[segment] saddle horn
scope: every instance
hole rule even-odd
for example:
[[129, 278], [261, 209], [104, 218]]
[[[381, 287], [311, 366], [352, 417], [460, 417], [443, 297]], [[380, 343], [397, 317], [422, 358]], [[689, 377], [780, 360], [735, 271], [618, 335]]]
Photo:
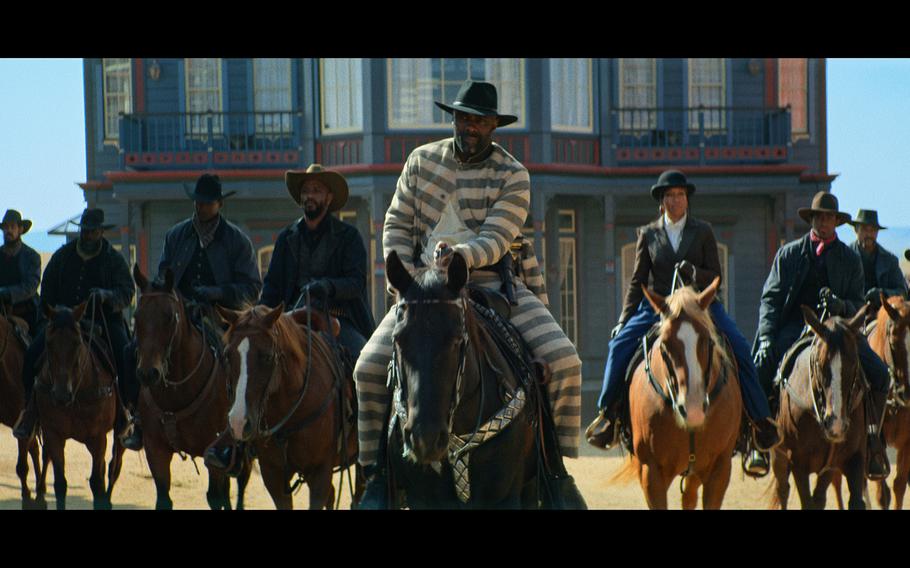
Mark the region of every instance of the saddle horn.
[[805, 305], [801, 305], [800, 307], [803, 313], [805, 323], [809, 326], [818, 337], [823, 340], [827, 340], [828, 332], [827, 328], [824, 325], [818, 318], [813, 310], [809, 307]]

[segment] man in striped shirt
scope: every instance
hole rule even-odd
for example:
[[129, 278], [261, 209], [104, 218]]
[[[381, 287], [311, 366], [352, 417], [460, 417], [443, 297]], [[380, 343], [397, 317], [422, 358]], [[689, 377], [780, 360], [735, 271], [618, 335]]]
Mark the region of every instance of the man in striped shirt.
[[[517, 117], [497, 114], [496, 88], [488, 83], [466, 81], [452, 105], [435, 104], [453, 115], [454, 137], [415, 148], [406, 161], [384, 223], [383, 245], [385, 258], [394, 250], [409, 271], [420, 265], [430, 265], [437, 247], [462, 254], [471, 270], [471, 281], [486, 288], [499, 289], [501, 282], [499, 275], [486, 267], [496, 264], [509, 250], [525, 222], [530, 204], [530, 184], [527, 168], [492, 140], [493, 130], [516, 121]], [[511, 318], [535, 357], [546, 361], [553, 375], [547, 386], [561, 456], [577, 458], [580, 423], [581, 361], [574, 347], [547, 309], [544, 281], [533, 254], [523, 262], [524, 282], [515, 281], [514, 295], [518, 305], [512, 305]], [[370, 506], [371, 488], [384, 484], [384, 457], [380, 455], [380, 442], [391, 399], [386, 385], [395, 319], [394, 309], [386, 315], [363, 350], [355, 370], [359, 410], [359, 462], [366, 467], [369, 484], [363, 505]]]

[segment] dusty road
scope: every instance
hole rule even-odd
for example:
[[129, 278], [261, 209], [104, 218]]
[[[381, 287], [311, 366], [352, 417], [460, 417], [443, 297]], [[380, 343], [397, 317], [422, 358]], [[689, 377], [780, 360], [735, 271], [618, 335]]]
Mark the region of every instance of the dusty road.
[[[581, 458], [567, 461], [567, 467], [575, 478], [591, 509], [644, 509], [646, 505], [637, 482], [624, 485], [609, 484], [610, 478], [622, 467], [623, 459], [618, 451], [602, 452], [584, 446]], [[154, 485], [143, 453], [127, 451], [124, 457], [123, 470], [114, 490], [113, 501], [114, 509], [153, 509], [156, 497]], [[172, 466], [173, 480], [171, 494], [175, 509], [207, 509], [205, 498], [207, 475], [201, 459], [197, 459], [199, 475], [191, 461], [182, 461], [175, 456]], [[70, 440], [66, 449], [68, 490], [67, 507], [71, 509], [91, 509], [91, 495], [88, 485], [90, 458], [86, 448]], [[738, 456], [734, 462], [733, 476], [724, 502], [724, 509], [767, 509], [770, 478], [754, 480], [741, 475]], [[0, 425], [0, 509], [20, 509], [19, 481], [15, 473], [16, 445], [9, 428]], [[251, 509], [274, 509], [273, 504], [266, 491], [257, 470], [251, 479], [246, 494], [246, 508]], [[295, 509], [307, 508], [307, 489], [303, 487], [294, 498]], [[53, 471], [48, 472], [48, 505], [51, 510], [56, 506], [53, 491]], [[669, 491], [671, 508], [681, 508], [677, 482]], [[341, 509], [349, 509], [350, 499], [346, 481], [341, 503]], [[795, 487], [791, 490], [790, 507], [798, 506]], [[829, 491], [828, 508], [834, 508], [833, 492]], [[34, 488], [33, 472], [29, 473], [29, 486]], [[232, 483], [232, 499], [236, 499], [236, 486]], [[892, 449], [889, 453], [894, 464], [894, 454]]]

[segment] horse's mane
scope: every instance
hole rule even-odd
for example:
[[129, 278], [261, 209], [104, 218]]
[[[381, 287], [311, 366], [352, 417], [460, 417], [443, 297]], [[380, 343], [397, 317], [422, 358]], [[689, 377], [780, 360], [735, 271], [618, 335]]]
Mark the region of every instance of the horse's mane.
[[[282, 313], [269, 333], [274, 338], [284, 354], [296, 360], [298, 364], [302, 366], [306, 364], [306, 356], [305, 349], [306, 341], [297, 323], [289, 316]], [[260, 305], [253, 305], [245, 309], [234, 326], [239, 327], [248, 325], [252, 327], [262, 327], [261, 320], [272, 310], [268, 306]]]
[[666, 299], [669, 314], [662, 320], [661, 330], [670, 325], [670, 321], [678, 318], [685, 312], [693, 321], [707, 329], [714, 343], [715, 355], [720, 357], [721, 361], [728, 366], [732, 364], [725, 349], [726, 341], [718, 332], [708, 310], [703, 310], [698, 303], [698, 295], [691, 286], [686, 286], [677, 290]]
[[[900, 313], [902, 318], [905, 317], [910, 310], [910, 305], [900, 296], [893, 296], [885, 299]], [[876, 333], [885, 333], [890, 317], [884, 307], [880, 307], [875, 318], [877, 322], [876, 327]], [[894, 299], [898, 299], [900, 303], [896, 305], [890, 302]]]

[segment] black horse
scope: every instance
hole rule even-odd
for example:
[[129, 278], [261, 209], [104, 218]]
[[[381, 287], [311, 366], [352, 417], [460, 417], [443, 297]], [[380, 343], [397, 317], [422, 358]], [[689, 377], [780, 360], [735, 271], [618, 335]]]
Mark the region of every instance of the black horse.
[[455, 252], [433, 267], [419, 269], [412, 277], [393, 251], [386, 262], [388, 280], [398, 292], [397, 321], [393, 333], [392, 377], [394, 389], [388, 453], [393, 488], [398, 504], [413, 508], [533, 508], [538, 506], [538, 445], [536, 439], [539, 395], [530, 372], [520, 373], [522, 366], [511, 365], [471, 306], [465, 287], [469, 273], [464, 258]]

